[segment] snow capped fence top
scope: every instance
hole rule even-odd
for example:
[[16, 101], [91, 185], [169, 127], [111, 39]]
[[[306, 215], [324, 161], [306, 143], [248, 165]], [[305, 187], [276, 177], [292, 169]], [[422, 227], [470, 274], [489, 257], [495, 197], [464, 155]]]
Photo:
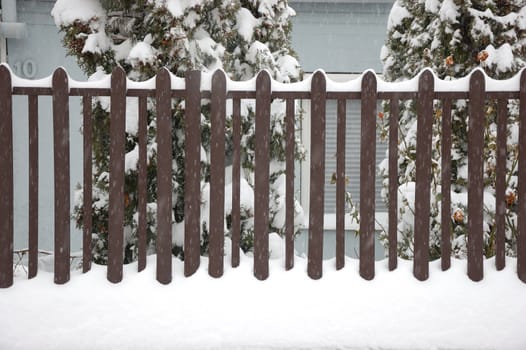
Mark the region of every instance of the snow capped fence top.
[[[477, 72], [483, 73], [486, 88], [485, 92], [516, 93], [520, 92], [520, 79], [524, 69], [511, 78], [504, 80], [497, 80], [488, 76], [481, 68], [477, 68], [468, 75], [460, 79], [448, 80], [440, 79], [431, 69], [425, 69], [411, 79], [397, 82], [386, 82], [372, 70], [367, 70], [354, 79], [344, 82], [332, 81], [323, 70], [318, 70], [302, 81], [291, 83], [282, 83], [271, 78], [271, 92], [276, 93], [293, 92], [298, 93], [311, 91], [312, 79], [317, 72], [325, 75], [327, 93], [348, 92], [361, 92], [361, 84], [363, 77], [367, 74], [371, 74], [376, 77], [378, 93], [388, 93], [392, 92], [403, 93], [418, 93], [418, 83], [422, 74], [429, 72], [433, 75], [434, 91], [440, 93], [463, 92], [469, 92], [470, 77]], [[76, 94], [78, 89], [111, 89], [111, 74], [94, 74], [88, 81], [78, 81], [68, 76], [68, 85], [72, 95]], [[24, 88], [37, 88], [48, 89], [52, 88], [52, 75], [45, 78], [35, 80], [22, 78], [15, 75], [7, 64], [3, 63], [1, 65], [11, 73], [11, 85], [13, 89]], [[226, 76], [226, 91], [231, 92], [255, 92], [257, 76], [247, 81], [234, 81]], [[140, 82], [126, 78], [126, 86], [128, 90], [155, 90], [156, 84], [156, 78], [154, 77], [148, 80]], [[200, 92], [211, 92], [212, 79], [215, 72], [201, 72]], [[186, 87], [186, 80], [167, 71], [170, 77], [170, 89], [183, 92]]]
[[[332, 82], [320, 70], [303, 82], [288, 84], [276, 83], [265, 70], [247, 82], [232, 82], [221, 70], [209, 75], [198, 71], [188, 72], [184, 79], [173, 76], [167, 69], [160, 70], [155, 78], [142, 82], [130, 82], [121, 68], [115, 68], [111, 75], [101, 75], [98, 81], [78, 82], [70, 79], [62, 68], [57, 69], [52, 77], [31, 82], [14, 76], [7, 65], [0, 65], [0, 167], [3, 172], [0, 185], [0, 287], [9, 287], [13, 282], [13, 174], [12, 95], [28, 95], [30, 192], [29, 207], [29, 277], [36, 276], [38, 247], [38, 215], [34, 215], [38, 198], [38, 96], [51, 95], [53, 99], [55, 202], [55, 283], [66, 283], [69, 279], [70, 190], [69, 167], [69, 96], [83, 96], [84, 185], [83, 271], [89, 271], [91, 259], [92, 142], [91, 101], [96, 96], [109, 96], [111, 105], [110, 148], [108, 279], [116, 283], [122, 280], [126, 107], [126, 97], [138, 97], [138, 128], [139, 148], [138, 171], [138, 250], [139, 270], [144, 269], [146, 262], [146, 140], [147, 97], [155, 98], [157, 119], [157, 279], [162, 283], [170, 283], [172, 278], [172, 123], [171, 98], [185, 99], [185, 228], [184, 232], [185, 276], [193, 274], [200, 265], [200, 118], [202, 97], [211, 100], [209, 256], [209, 275], [219, 278], [224, 273], [225, 125], [227, 100], [232, 100], [233, 159], [232, 210], [232, 266], [239, 265], [240, 229], [240, 104], [242, 99], [255, 99], [255, 115], [254, 244], [254, 274], [259, 280], [268, 278], [269, 240], [269, 150], [270, 106], [273, 98], [286, 99], [286, 248], [285, 267], [290, 270], [294, 263], [293, 217], [294, 213], [294, 121], [296, 100], [307, 99], [311, 100], [309, 244], [308, 275], [316, 280], [322, 276], [326, 101], [337, 100], [337, 165], [336, 262], [338, 269], [344, 266], [345, 154], [346, 100], [361, 100], [360, 195], [360, 275], [366, 279], [374, 279], [374, 220], [375, 164], [377, 99], [390, 100], [389, 151], [389, 268], [394, 269], [397, 264], [397, 186], [398, 120], [400, 100], [416, 99], [418, 128], [417, 133], [414, 263], [414, 276], [425, 281], [429, 273], [430, 175], [434, 100], [442, 101], [442, 188], [451, 188], [451, 101], [458, 99], [469, 99], [468, 149], [469, 153], [468, 228], [468, 276], [477, 282], [483, 278], [482, 220], [483, 210], [484, 105], [487, 100], [498, 100], [498, 124], [506, 124], [508, 99], [520, 99], [519, 150], [526, 150], [526, 71], [506, 81], [491, 80], [480, 69], [458, 81], [442, 81], [427, 69], [411, 80], [397, 83], [385, 83], [369, 70], [357, 79], [343, 83]], [[498, 269], [504, 268], [504, 178], [506, 174], [506, 129], [498, 128], [497, 159], [496, 265]], [[517, 260], [517, 272], [520, 279], [526, 281], [526, 159], [522, 154], [519, 161]], [[441, 249], [443, 270], [449, 268], [451, 252], [451, 226], [442, 224]], [[444, 191], [441, 203], [442, 222], [450, 221], [450, 192]]]

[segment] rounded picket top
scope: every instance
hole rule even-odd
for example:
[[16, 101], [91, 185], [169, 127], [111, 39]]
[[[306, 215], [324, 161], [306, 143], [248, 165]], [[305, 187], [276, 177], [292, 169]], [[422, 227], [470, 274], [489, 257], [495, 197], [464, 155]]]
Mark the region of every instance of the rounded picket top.
[[161, 88], [165, 88], [167, 87], [171, 88], [171, 72], [165, 67], [163, 67], [157, 72], [156, 77], [156, 87], [157, 89]]
[[433, 91], [434, 87], [434, 81], [435, 77], [433, 72], [431, 69], [427, 68], [420, 74], [419, 81], [419, 92], [426, 92]]
[[377, 79], [376, 75], [372, 70], [368, 70], [363, 74], [361, 83], [362, 91], [369, 91], [374, 90], [372, 91], [376, 92], [377, 86]]
[[485, 73], [480, 69], [475, 69], [470, 76], [470, 91], [477, 90], [484, 90], [485, 88]]
[[120, 66], [117, 66], [113, 68], [111, 75], [112, 87], [112, 91], [116, 88], [125, 90], [126, 86], [126, 78], [127, 78], [125, 70]]
[[66, 86], [67, 88], [69, 78], [67, 73], [65, 69], [62, 67], [58, 67], [54, 72], [52, 78], [52, 85], [54, 88], [58, 88]]
[[11, 72], [7, 65], [1, 63], [0, 68], [0, 91], [5, 93], [6, 90], [9, 86], [9, 91], [11, 88]]
[[224, 71], [220, 69], [218, 69], [213, 73], [212, 78], [212, 90], [221, 90], [225, 89], [226, 91], [226, 75]]
[[311, 87], [316, 87], [316, 90], [321, 91], [325, 91], [326, 89], [326, 79], [325, 72], [321, 70], [318, 70], [313, 74], [311, 82]]

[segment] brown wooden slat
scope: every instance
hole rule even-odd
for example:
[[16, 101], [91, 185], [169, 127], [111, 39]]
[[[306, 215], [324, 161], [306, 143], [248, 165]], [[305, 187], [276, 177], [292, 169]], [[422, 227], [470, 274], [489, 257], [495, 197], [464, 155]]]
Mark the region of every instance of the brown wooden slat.
[[33, 94], [41, 96], [47, 95], [48, 96], [52, 96], [53, 92], [52, 88], [38, 87], [13, 87], [12, 90], [12, 95], [29, 95]]
[[389, 168], [389, 192], [388, 196], [389, 200], [388, 217], [389, 223], [388, 227], [389, 265], [389, 270], [393, 270], [397, 268], [397, 237], [398, 215], [398, 140], [399, 98], [392, 98], [390, 102], [389, 133]]
[[471, 76], [470, 81], [469, 104], [468, 137], [468, 245], [468, 276], [474, 281], [480, 281], [483, 277], [483, 217], [484, 163], [484, 133], [485, 115], [484, 110], [485, 94], [485, 80], [483, 72], [477, 69]]
[[295, 99], [286, 99], [286, 114], [285, 118], [286, 140], [286, 191], [285, 196], [286, 200], [285, 235], [285, 242], [286, 246], [285, 251], [285, 266], [286, 270], [292, 269], [294, 265], [294, 210], [295, 203], [294, 190], [294, 166], [295, 144]]
[[270, 128], [271, 84], [271, 77], [267, 71], [261, 71], [258, 75], [256, 81], [256, 109], [255, 132], [255, 169], [254, 210], [256, 214], [254, 218], [254, 274], [257, 279], [262, 280], [268, 278], [269, 268], [269, 243], [268, 238], [269, 216], [269, 164]]
[[124, 208], [124, 184], [125, 134], [126, 94], [126, 72], [120, 67], [115, 67], [112, 72], [111, 81], [111, 100], [110, 123], [110, 157], [109, 202], [108, 249], [108, 256], [107, 279], [113, 283], [117, 283], [122, 280], [123, 268], [123, 244]]
[[526, 148], [526, 71], [523, 70], [520, 78], [520, 115], [519, 138], [518, 193], [518, 214], [517, 255], [517, 272], [520, 280], [526, 283], [526, 158], [522, 152], [525, 152]]
[[148, 123], [147, 96], [139, 96], [138, 111], [138, 145], [139, 149], [138, 170], [138, 225], [137, 231], [138, 243], [138, 270], [139, 272], [145, 269], [146, 265], [147, 245], [147, 145]]
[[[76, 88], [72, 87], [69, 91], [69, 96], [83, 96], [87, 94], [93, 96], [110, 96], [111, 94], [111, 87], [110, 89], [102, 88]], [[45, 88], [35, 88], [39, 90], [38, 95], [44, 95], [45, 93]], [[33, 88], [27, 88], [30, 89], [35, 89]]]
[[442, 160], [441, 165], [442, 169], [441, 180], [442, 195], [441, 204], [441, 266], [442, 270], [446, 270], [450, 268], [451, 260], [451, 183], [451, 163], [452, 159], [451, 154], [452, 139], [451, 118], [451, 108], [452, 104], [450, 99], [445, 99], [442, 104], [442, 141], [441, 148]]
[[495, 220], [496, 232], [495, 230], [496, 239], [495, 243], [496, 257], [495, 261], [497, 270], [502, 270], [505, 266], [505, 226], [506, 204], [505, 198], [506, 186], [506, 172], [507, 150], [507, 108], [508, 100], [503, 99], [498, 100], [497, 109], [497, 132], [496, 167], [496, 182], [495, 186], [496, 198], [496, 207]]
[[0, 169], [2, 169], [2, 176], [0, 176], [0, 277], [0, 288], [5, 288], [10, 287], [13, 283], [13, 219], [14, 209], [13, 175], [13, 139], [11, 77], [9, 69], [5, 65], [0, 65], [0, 139], [2, 143], [0, 150]]
[[186, 83], [187, 95], [185, 101], [185, 191], [185, 207], [184, 211], [185, 225], [184, 253], [185, 257], [184, 266], [184, 272], [185, 276], [190, 276], [197, 270], [200, 264], [200, 202], [201, 198], [200, 193], [200, 179], [201, 170], [200, 163], [201, 159], [200, 155], [201, 149], [201, 131], [200, 127], [201, 119], [201, 106], [200, 89], [201, 71], [189, 71], [186, 76]]
[[[41, 87], [15, 87], [11, 90], [13, 95], [26, 95], [35, 94], [41, 96], [52, 95], [52, 89]], [[68, 96], [82, 96], [88, 93], [94, 96], [110, 96], [110, 89], [98, 88], [71, 88]], [[391, 99], [395, 96], [402, 100], [407, 99], [413, 99], [417, 97], [417, 92], [401, 91], [379, 91], [377, 95], [377, 99]], [[311, 99], [311, 93], [307, 91], [298, 92], [288, 91], [284, 91], [280, 92], [276, 91], [271, 94], [271, 98], [277, 98], [286, 99], [290, 98], [297, 99]], [[351, 92], [339, 91], [337, 92], [327, 92], [327, 99], [336, 100], [342, 98], [351, 100], [353, 99], [358, 100], [362, 97], [360, 92]], [[450, 91], [435, 92], [434, 99], [464, 99], [468, 98], [468, 92]], [[518, 99], [519, 93], [515, 91], [503, 91], [499, 92], [487, 92], [487, 99]], [[226, 98], [254, 99], [256, 94], [254, 91], [229, 91]], [[127, 96], [132, 97], [138, 97], [142, 96], [151, 97], [155, 97], [155, 91], [146, 89], [134, 89], [128, 89]], [[185, 94], [184, 90], [175, 89], [171, 91], [171, 96], [184, 98]], [[201, 98], [210, 98], [210, 91], [201, 91]]]
[[376, 157], [376, 130], [377, 82], [375, 74], [369, 70], [362, 78], [361, 125], [360, 174], [360, 252], [360, 274], [363, 279], [370, 280], [374, 278], [375, 271], [374, 260], [375, 254], [374, 250], [375, 222], [375, 177], [376, 167], [375, 163]]
[[310, 92], [305, 92], [285, 91], [279, 92], [275, 91], [277, 92], [272, 92], [271, 97], [273, 99], [277, 98], [278, 99], [308, 99], [312, 96], [310, 96]]
[[416, 92], [393, 91], [383, 92], [379, 91], [377, 94], [377, 99], [384, 100], [391, 100], [397, 98], [400, 100], [405, 100], [414, 99], [418, 96]]
[[430, 194], [431, 172], [432, 129], [433, 121], [434, 76], [430, 70], [426, 70], [419, 78], [419, 89], [417, 101], [417, 124], [418, 122], [416, 153], [416, 180], [415, 203], [414, 240], [414, 261], [413, 274], [419, 280], [426, 280], [429, 275], [429, 245], [430, 223]]
[[82, 103], [83, 105], [83, 264], [83, 272], [85, 273], [91, 269], [91, 262], [92, 256], [91, 252], [92, 238], [92, 153], [92, 100], [90, 95], [84, 95]]
[[345, 264], [345, 185], [345, 148], [346, 126], [346, 105], [347, 101], [344, 99], [339, 99], [337, 102], [337, 142], [337, 167], [336, 171], [337, 175], [336, 188], [336, 268], [339, 269], [343, 268]]
[[210, 206], [209, 249], [209, 275], [213, 277], [221, 277], [223, 273], [224, 261], [223, 263], [224, 247], [224, 203], [225, 193], [224, 189], [225, 185], [225, 129], [226, 107], [226, 77], [223, 71], [218, 70], [214, 74], [212, 78], [211, 113], [210, 159]]
[[308, 275], [313, 279], [318, 279], [322, 277], [323, 241], [324, 218], [324, 188], [325, 180], [324, 176], [325, 168], [325, 148], [326, 126], [326, 80], [323, 72], [318, 71], [313, 75], [311, 83], [311, 144], [310, 185], [309, 224], [308, 259]]
[[233, 149], [232, 160], [232, 198], [231, 229], [232, 251], [231, 263], [233, 268], [239, 266], [240, 260], [240, 209], [240, 180], [241, 158], [241, 129], [240, 100], [239, 98], [233, 98], [232, 133], [232, 145]]
[[54, 156], [54, 191], [55, 203], [54, 207], [55, 215], [55, 236], [54, 249], [55, 253], [54, 262], [54, 279], [55, 283], [60, 284], [66, 283], [70, 277], [70, 183], [69, 112], [68, 81], [67, 73], [61, 68], [54, 71], [52, 80], [53, 90], [53, 122]]
[[350, 100], [357, 100], [361, 99], [361, 92], [355, 92], [341, 91], [338, 91], [334, 92], [327, 92], [326, 95], [327, 100], [337, 100], [341, 99]]
[[166, 68], [162, 68], [157, 74], [156, 79], [157, 135], [157, 181], [158, 185], [157, 190], [157, 237], [156, 241], [157, 263], [157, 280], [163, 284], [171, 283], [172, 277], [172, 193], [172, 124], [171, 101], [171, 80], [170, 73]]
[[517, 91], [499, 91], [495, 92], [486, 92], [486, 98], [489, 99], [518, 99], [519, 97], [519, 92]]
[[28, 242], [29, 247], [28, 266], [28, 278], [36, 277], [38, 265], [38, 180], [38, 100], [38, 95], [28, 95], [28, 110], [29, 144], [29, 187], [28, 191], [29, 195], [29, 208], [28, 212], [29, 226], [29, 238]]

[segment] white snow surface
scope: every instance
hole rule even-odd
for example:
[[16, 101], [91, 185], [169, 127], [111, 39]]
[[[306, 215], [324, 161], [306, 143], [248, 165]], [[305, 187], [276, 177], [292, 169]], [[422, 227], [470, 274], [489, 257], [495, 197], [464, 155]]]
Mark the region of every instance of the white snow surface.
[[77, 20], [80, 20], [86, 22], [94, 18], [105, 18], [105, 12], [99, 0], [57, 0], [51, 12], [53, 18], [57, 27], [71, 25]]
[[160, 5], [165, 5], [167, 8], [174, 17], [180, 17], [184, 15], [185, 11], [189, 8], [194, 7], [198, 5], [203, 3], [203, 0], [166, 0], [165, 4], [163, 3], [165, 2], [160, 0], [156, 0], [154, 1], [160, 4]]
[[254, 278], [252, 259], [242, 254], [240, 267], [232, 269], [226, 255], [224, 276], [218, 279], [207, 276], [207, 258], [201, 258], [201, 268], [190, 278], [183, 277], [183, 263], [175, 258], [172, 263], [174, 275], [172, 284], [162, 285], [155, 280], [156, 256], [149, 256], [146, 270], [137, 273], [137, 264], [124, 265], [124, 278], [120, 284], [112, 284], [106, 280], [106, 267], [95, 265], [87, 275], [73, 270], [70, 283], [55, 286], [52, 273], [40, 271], [36, 278], [29, 281], [21, 270], [16, 270], [14, 286], [0, 290], [0, 349], [24, 349], [292, 349], [480, 349], [521, 350], [526, 348], [524, 325], [526, 310], [526, 285], [516, 277], [516, 260], [508, 257], [506, 269], [496, 272], [494, 259], [484, 261], [484, 280], [474, 283], [466, 276], [466, 260], [453, 260], [451, 270], [441, 272], [439, 260], [430, 264], [430, 278], [424, 282], [417, 281], [412, 274], [412, 263], [400, 260], [397, 270], [389, 273], [386, 260], [376, 263], [376, 277], [371, 281], [363, 280], [358, 273], [358, 261], [348, 258], [344, 269], [337, 271], [333, 260], [324, 261], [323, 278], [314, 281], [306, 275], [306, 261], [296, 257], [295, 268], [285, 272], [283, 258], [270, 260], [270, 277], [263, 282]]
[[248, 42], [251, 42], [254, 32], [254, 28], [260, 24], [260, 20], [256, 19], [249, 10], [241, 6], [236, 15], [236, 28], [241, 36]]
[[[462, 78], [451, 80], [442, 80], [427, 67], [411, 79], [394, 82], [386, 82], [372, 70], [366, 70], [358, 77], [345, 82], [337, 82], [330, 79], [323, 70], [318, 70], [325, 75], [327, 92], [360, 92], [362, 78], [367, 72], [371, 72], [376, 76], [377, 84], [377, 92], [418, 92], [418, 79], [425, 70], [430, 71], [434, 77], [434, 91], [439, 92], [469, 92], [469, 80], [474, 71], [481, 71], [485, 78], [485, 87], [487, 92], [503, 91], [508, 92], [515, 92], [520, 91], [520, 78], [524, 69], [520, 71], [511, 78], [504, 80], [495, 80], [490, 77], [479, 67]], [[88, 81], [79, 81], [69, 78], [68, 83], [70, 88], [104, 88], [109, 89], [111, 85], [111, 75], [98, 71], [90, 77]], [[310, 92], [313, 74], [301, 81], [292, 83], [284, 83], [271, 79], [271, 91], [276, 92]], [[38, 80], [30, 80], [16, 76], [7, 63], [2, 63], [11, 73], [12, 87], [52, 87], [52, 75]], [[247, 91], [254, 90], [256, 86], [257, 75], [246, 81], [235, 81], [226, 77], [227, 91]], [[488, 59], [492, 64], [502, 65], [509, 61], [509, 46], [506, 44], [495, 50], [492, 46], [488, 47], [492, 54], [499, 57], [499, 62]], [[155, 77], [146, 81], [138, 82], [127, 79], [127, 89], [155, 89]], [[210, 91], [212, 78], [215, 71], [201, 73], [201, 91]], [[169, 71], [171, 79], [171, 89], [185, 89], [185, 79], [176, 76]]]
[[411, 16], [410, 14], [405, 7], [400, 6], [399, 2], [397, 1], [394, 3], [388, 18], [387, 28], [387, 32], [391, 30], [395, 27], [401, 24], [404, 19], [407, 18]]

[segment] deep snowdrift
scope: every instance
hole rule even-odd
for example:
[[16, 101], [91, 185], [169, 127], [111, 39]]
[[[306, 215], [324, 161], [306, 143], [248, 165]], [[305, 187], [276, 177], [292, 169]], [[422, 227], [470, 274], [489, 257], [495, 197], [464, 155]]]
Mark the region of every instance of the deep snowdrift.
[[516, 277], [516, 259], [508, 259], [506, 270], [496, 272], [493, 259], [486, 261], [484, 281], [477, 283], [470, 281], [466, 274], [466, 261], [453, 260], [450, 271], [441, 272], [439, 262], [430, 263], [430, 280], [422, 283], [413, 278], [411, 262], [401, 261], [394, 272], [387, 271], [387, 261], [378, 262], [376, 266], [377, 275], [373, 281], [365, 281], [358, 276], [358, 260], [347, 259], [345, 269], [336, 272], [334, 260], [324, 261], [324, 278], [315, 282], [306, 275], [306, 261], [297, 257], [295, 269], [285, 272], [281, 259], [271, 261], [269, 280], [261, 282], [252, 276], [252, 259], [243, 255], [240, 268], [232, 269], [225, 260], [225, 277], [218, 279], [209, 278], [206, 270], [207, 260], [203, 258], [198, 272], [190, 278], [183, 278], [183, 263], [173, 259], [174, 279], [170, 285], [161, 285], [155, 281], [155, 256], [149, 256], [147, 270], [137, 274], [137, 264], [125, 265], [123, 282], [116, 285], [107, 282], [105, 267], [95, 265], [90, 273], [73, 272], [70, 283], [54, 286], [52, 273], [41, 271], [35, 279], [28, 281], [22, 272], [17, 272], [14, 286], [0, 291], [0, 349], [295, 349], [526, 349], [526, 286]]

